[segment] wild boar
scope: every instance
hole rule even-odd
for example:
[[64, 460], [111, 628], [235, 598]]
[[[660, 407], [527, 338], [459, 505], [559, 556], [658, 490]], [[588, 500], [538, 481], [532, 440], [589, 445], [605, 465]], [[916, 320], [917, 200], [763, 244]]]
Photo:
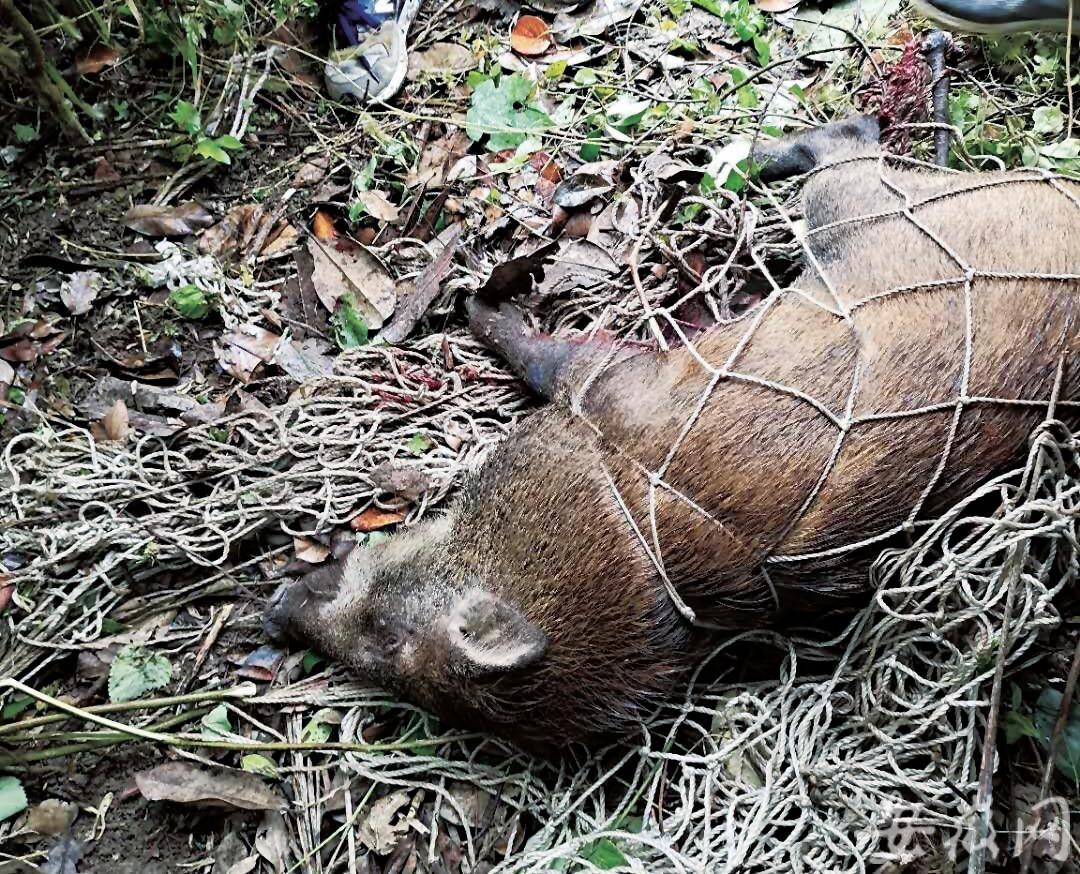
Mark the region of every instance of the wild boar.
[[868, 587], [868, 567], [883, 546], [1000, 470], [1021, 461], [1030, 430], [1044, 417], [1056, 383], [1060, 415], [1070, 414], [1077, 392], [1080, 184], [1039, 171], [948, 174], [880, 160], [877, 122], [862, 117], [760, 147], [763, 179], [810, 172], [803, 190], [807, 259], [801, 279], [733, 322], [719, 324], [667, 351], [598, 340], [562, 339], [532, 331], [515, 307], [469, 301], [471, 326], [551, 403], [520, 422], [442, 513], [277, 590], [265, 618], [268, 633], [300, 640], [455, 724], [477, 726], [533, 745], [579, 739], [632, 728], [674, 687], [707, 642], [726, 628], [742, 629], [829, 608]]

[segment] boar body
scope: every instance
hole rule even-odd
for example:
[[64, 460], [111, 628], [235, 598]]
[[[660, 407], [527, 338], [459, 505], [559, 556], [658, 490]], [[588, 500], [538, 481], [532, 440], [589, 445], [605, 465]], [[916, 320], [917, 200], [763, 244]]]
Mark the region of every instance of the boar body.
[[311, 641], [324, 652], [457, 723], [478, 725], [530, 742], [560, 741], [625, 729], [641, 719], [672, 687], [716, 629], [753, 627], [784, 613], [824, 610], [867, 586], [869, 563], [893, 537], [1022, 458], [1029, 432], [1043, 418], [1060, 369], [1063, 410], [1078, 395], [1078, 282], [1068, 279], [1080, 259], [1080, 185], [1034, 173], [952, 175], [878, 164], [875, 126], [863, 121], [828, 128], [773, 147], [773, 175], [817, 169], [803, 189], [810, 262], [799, 281], [735, 322], [719, 325], [667, 353], [553, 340], [530, 333], [512, 310], [472, 303], [473, 327], [554, 402], [523, 421], [468, 481], [445, 514], [280, 590], [269, 613], [269, 630]]

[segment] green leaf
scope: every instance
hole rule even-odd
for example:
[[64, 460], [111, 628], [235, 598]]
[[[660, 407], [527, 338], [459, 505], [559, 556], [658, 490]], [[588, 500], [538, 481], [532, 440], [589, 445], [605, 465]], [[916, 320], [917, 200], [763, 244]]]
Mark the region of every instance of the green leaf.
[[752, 42], [757, 58], [759, 66], [764, 67], [768, 65], [771, 57], [771, 45], [767, 40], [757, 35], [753, 35]]
[[335, 332], [335, 338], [340, 348], [345, 349], [355, 348], [364, 345], [368, 342], [369, 330], [367, 325], [357, 311], [351, 294], [346, 294], [339, 299], [337, 308], [331, 319]]
[[189, 284], [172, 291], [169, 296], [169, 302], [181, 317], [194, 320], [204, 318], [209, 312], [209, 304], [205, 293], [195, 285]]
[[422, 434], [417, 433], [408, 441], [407, 446], [410, 452], [415, 455], [420, 456], [426, 453], [434, 443], [429, 438]]
[[627, 858], [610, 839], [604, 838], [592, 842], [583, 847], [581, 852], [582, 858], [601, 870], [609, 870], [614, 868], [628, 866]]
[[232, 727], [228, 717], [228, 708], [223, 704], [219, 704], [201, 718], [202, 732], [203, 736], [211, 738], [219, 738], [232, 733]]
[[0, 720], [6, 721], [14, 719], [26, 710], [33, 704], [34, 700], [31, 696], [25, 695], [21, 695], [12, 698], [0, 711]]
[[119, 634], [127, 630], [130, 627], [110, 617], [104, 617], [102, 620], [102, 632], [109, 635]]
[[608, 105], [605, 110], [606, 118], [611, 126], [622, 132], [627, 132], [638, 125], [652, 105], [650, 100], [641, 100], [628, 96], [622, 96]]
[[746, 108], [756, 108], [759, 102], [759, 96], [755, 88], [749, 82], [749, 74], [740, 67], [732, 66], [729, 70], [729, 74], [736, 89], [735, 93], [739, 106]]
[[226, 150], [235, 151], [241, 151], [244, 147], [242, 143], [235, 137], [231, 135], [224, 135], [216, 138], [213, 142], [217, 145]]
[[519, 74], [502, 76], [497, 84], [491, 80], [482, 81], [472, 93], [471, 104], [466, 116], [466, 134], [476, 142], [489, 134], [488, 148], [494, 152], [518, 146], [531, 133], [539, 133], [551, 128], [553, 123], [547, 114], [528, 104], [534, 87], [529, 80]]
[[173, 111], [168, 117], [182, 130], [193, 137], [199, 134], [202, 129], [202, 125], [200, 115], [196, 107], [188, 101], [180, 100]]
[[147, 692], [157, 689], [168, 683], [171, 677], [172, 667], [168, 659], [161, 655], [153, 653], [141, 645], [129, 644], [120, 649], [114, 658], [110, 667], [108, 684], [110, 701], [119, 703], [138, 699]]
[[34, 141], [38, 135], [36, 128], [32, 126], [24, 124], [15, 124], [13, 129], [16, 141], [25, 144]]
[[557, 81], [563, 77], [568, 66], [566, 60], [558, 60], [549, 65], [545, 72], [545, 77], [552, 81]]
[[325, 663], [325, 659], [315, 651], [307, 650], [304, 655], [301, 663], [303, 674], [308, 675], [314, 672], [321, 664]]
[[195, 144], [194, 151], [195, 154], [215, 161], [224, 164], [231, 164], [231, 159], [226, 151], [216, 140], [208, 139], [201, 139]]
[[302, 731], [301, 741], [305, 743], [325, 743], [331, 736], [334, 724], [331, 720], [335, 718], [340, 719], [334, 711], [324, 709], [317, 712]]
[[1065, 114], [1058, 106], [1040, 106], [1034, 110], [1033, 115], [1034, 131], [1039, 134], [1050, 135], [1059, 133], [1064, 129]]
[[591, 68], [584, 67], [578, 69], [574, 76], [573, 82], [578, 85], [588, 87], [596, 84], [599, 78], [598, 74]]
[[[1055, 765], [1059, 771], [1080, 786], [1080, 704], [1074, 703], [1070, 711], [1056, 751]], [[1039, 735], [1039, 743], [1045, 750], [1049, 750], [1050, 740], [1062, 701], [1063, 695], [1058, 691], [1048, 687], [1042, 691], [1037, 702], [1034, 714], [1034, 722]]]
[[224, 444], [228, 442], [229, 432], [227, 428], [219, 427], [209, 427], [207, 433], [210, 438], [216, 442]]
[[1035, 738], [1039, 738], [1039, 732], [1030, 716], [1017, 709], [1006, 710], [1003, 726], [1006, 736], [1006, 742], [1011, 745], [1015, 743], [1021, 738], [1026, 736]]
[[18, 779], [12, 776], [2, 776], [0, 780], [0, 821], [7, 819], [19, 813], [28, 806], [26, 795], [21, 783]]
[[253, 753], [244, 755], [241, 760], [241, 768], [246, 771], [270, 778], [277, 778], [278, 774], [276, 766], [272, 760], [260, 754]]

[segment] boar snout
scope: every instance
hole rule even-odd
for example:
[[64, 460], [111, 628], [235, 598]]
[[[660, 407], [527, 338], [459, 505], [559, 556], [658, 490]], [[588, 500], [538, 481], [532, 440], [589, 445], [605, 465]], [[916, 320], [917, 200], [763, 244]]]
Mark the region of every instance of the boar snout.
[[263, 630], [266, 636], [275, 643], [282, 644], [295, 640], [302, 640], [310, 634], [309, 628], [318, 622], [317, 615], [320, 605], [333, 599], [339, 591], [343, 574], [343, 565], [339, 562], [333, 562], [326, 566], [308, 571], [304, 576], [283, 581], [271, 596], [263, 617]]

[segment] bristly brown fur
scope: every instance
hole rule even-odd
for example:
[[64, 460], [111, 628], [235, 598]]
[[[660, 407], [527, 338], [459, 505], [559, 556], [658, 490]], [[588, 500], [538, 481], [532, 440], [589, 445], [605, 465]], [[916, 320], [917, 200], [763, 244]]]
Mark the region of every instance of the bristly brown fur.
[[[876, 549], [787, 563], [775, 559], [824, 551], [874, 538], [904, 522], [925, 491], [924, 515], [940, 509], [1018, 458], [1044, 408], [970, 402], [957, 422], [952, 451], [941, 465], [954, 409], [857, 423], [845, 436], [820, 407], [839, 420], [956, 403], [963, 371], [967, 317], [963, 283], [874, 298], [899, 287], [958, 277], [959, 267], [934, 237], [982, 272], [1072, 274], [1080, 262], [1079, 208], [1066, 194], [1040, 179], [995, 186], [1005, 175], [945, 175], [890, 168], [888, 186], [871, 160], [823, 168], [805, 185], [804, 204], [809, 228], [901, 207], [910, 198], [955, 192], [916, 209], [921, 227], [903, 214], [837, 225], [813, 235], [810, 248], [828, 281], [810, 263], [797, 288], [737, 322], [716, 327], [693, 340], [698, 356], [723, 367], [754, 318], [760, 322], [731, 368], [741, 376], [720, 381], [669, 464], [656, 497], [656, 535], [667, 576], [700, 620], [715, 626], [743, 628], [772, 620], [778, 610], [812, 611], [863, 588]], [[712, 378], [686, 347], [667, 354], [628, 352], [590, 384], [577, 416], [568, 405], [605, 346], [528, 338], [519, 325], [477, 308], [473, 323], [525, 373], [533, 363], [534, 384], [557, 401], [523, 421], [469, 481], [443, 518], [423, 524], [279, 594], [269, 614], [272, 630], [297, 636], [454, 722], [478, 725], [529, 743], [558, 742], [631, 727], [668, 693], [695, 657], [704, 635], [680, 616], [640, 538], [653, 545], [648, 471], [658, 471]], [[1075, 284], [1019, 278], [974, 279], [969, 397], [1047, 399], [1063, 355], [1068, 373], [1062, 399], [1078, 397], [1080, 312]], [[830, 157], [873, 155], [877, 146], [858, 136], [827, 144]], [[819, 160], [817, 139], [799, 142], [791, 165]], [[827, 313], [814, 302], [851, 311], [850, 323]], [[805, 397], [752, 381], [786, 386]]]

